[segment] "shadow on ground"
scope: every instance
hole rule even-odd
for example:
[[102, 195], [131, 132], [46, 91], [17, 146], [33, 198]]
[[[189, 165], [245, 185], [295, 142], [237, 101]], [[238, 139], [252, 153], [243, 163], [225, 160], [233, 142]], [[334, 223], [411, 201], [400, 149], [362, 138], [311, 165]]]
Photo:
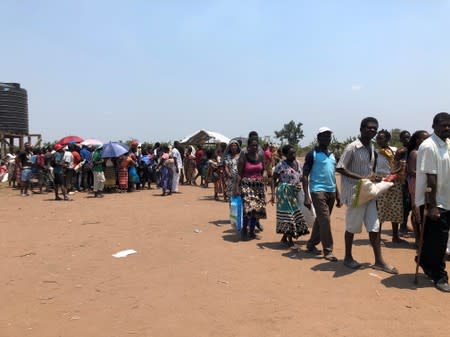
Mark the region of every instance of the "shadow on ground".
[[210, 224], [213, 224], [220, 227], [220, 226], [224, 225], [228, 225], [230, 224], [230, 220], [226, 219], [227, 220], [215, 220], [207, 222]]
[[406, 289], [411, 290], [416, 290], [422, 288], [428, 288], [434, 286], [431, 280], [424, 275], [420, 273], [418, 279], [418, 284], [414, 284], [414, 278], [415, 274], [410, 273], [408, 274], [403, 274], [393, 275], [381, 280], [381, 283], [388, 288]]
[[257, 243], [258, 248], [262, 249], [281, 250], [287, 250], [291, 248], [286, 245], [278, 241], [276, 242], [265, 242]]
[[415, 250], [416, 249], [414, 244], [407, 241], [406, 241], [399, 243], [395, 243], [391, 241], [385, 241], [383, 240], [384, 245], [386, 248], [393, 249], [411, 249]]
[[345, 266], [342, 261], [334, 262], [330, 262], [326, 261], [328, 262], [324, 262], [312, 267], [311, 270], [316, 271], [321, 271], [334, 272], [333, 277], [336, 278], [346, 276], [351, 274], [355, 272], [367, 269], [370, 269], [371, 264], [369, 263], [362, 263], [360, 268], [356, 269], [352, 269], [348, 267]]
[[200, 201], [216, 201], [213, 195], [207, 195], [209, 196], [204, 196], [198, 199]]
[[232, 229], [228, 229], [223, 232], [224, 234], [222, 237], [224, 241], [233, 242], [231, 243], [236, 243], [240, 241], [240, 234], [236, 232], [236, 231]]

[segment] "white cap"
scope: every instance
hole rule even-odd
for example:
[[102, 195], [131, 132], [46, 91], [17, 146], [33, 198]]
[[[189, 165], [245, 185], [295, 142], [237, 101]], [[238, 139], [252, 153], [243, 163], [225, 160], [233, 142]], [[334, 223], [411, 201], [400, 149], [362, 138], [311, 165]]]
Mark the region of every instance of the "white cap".
[[330, 128], [326, 127], [320, 127], [318, 131], [318, 135], [319, 134], [326, 132], [331, 132], [332, 134], [332, 130]]

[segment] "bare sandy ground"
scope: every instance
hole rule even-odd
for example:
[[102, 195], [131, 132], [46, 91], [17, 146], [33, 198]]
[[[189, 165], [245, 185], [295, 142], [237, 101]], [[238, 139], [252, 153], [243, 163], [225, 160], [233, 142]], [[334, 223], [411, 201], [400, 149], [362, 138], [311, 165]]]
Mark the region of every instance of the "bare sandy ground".
[[[226, 203], [213, 201], [212, 190], [182, 185], [182, 193], [162, 198], [156, 189], [126, 194], [111, 194], [102, 199], [93, 199], [82, 193], [75, 194], [73, 202], [53, 201], [53, 195], [36, 195], [26, 198], [20, 197], [18, 191], [0, 187], [1, 238], [0, 243], [0, 337], [40, 336], [44, 337], [65, 336], [121, 337], [128, 336], [449, 336], [450, 295], [438, 292], [422, 274], [417, 288], [413, 283], [414, 263], [412, 246], [392, 246], [388, 230], [383, 232], [385, 259], [398, 268], [401, 275], [392, 276], [369, 268], [374, 259], [365, 232], [357, 236], [353, 255], [366, 266], [358, 271], [349, 270], [341, 262], [332, 263], [304, 252], [282, 248], [278, 243], [280, 237], [275, 232], [275, 207], [269, 205], [265, 229], [256, 241], [240, 242], [228, 223], [228, 208]], [[344, 209], [335, 209], [333, 220], [336, 255], [342, 260]], [[138, 253], [119, 260], [110, 256], [115, 252], [130, 248]], [[305, 237], [298, 241], [304, 251]]]

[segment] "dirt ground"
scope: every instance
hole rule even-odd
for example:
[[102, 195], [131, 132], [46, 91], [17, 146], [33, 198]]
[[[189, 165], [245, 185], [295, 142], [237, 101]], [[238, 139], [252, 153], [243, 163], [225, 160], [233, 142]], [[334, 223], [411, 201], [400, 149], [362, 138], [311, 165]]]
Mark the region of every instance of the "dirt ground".
[[[300, 251], [283, 248], [279, 244], [280, 236], [275, 233], [275, 207], [268, 204], [268, 219], [263, 222], [265, 229], [256, 240], [240, 242], [228, 223], [228, 205], [212, 199], [213, 190], [182, 185], [180, 194], [160, 198], [158, 189], [125, 194], [108, 194], [102, 199], [95, 199], [83, 193], [75, 193], [73, 202], [53, 201], [53, 194], [20, 197], [18, 191], [0, 187], [0, 224], [2, 233], [0, 243], [0, 296], [2, 303], [0, 311], [0, 337], [53, 336], [119, 337], [130, 336], [218, 336], [449, 336], [450, 296], [440, 292], [421, 274], [418, 287], [413, 284], [415, 250], [410, 246], [395, 246], [390, 243], [390, 230], [383, 231], [383, 252], [387, 261], [399, 268], [400, 274], [394, 276], [370, 269], [373, 257], [365, 232], [355, 237], [354, 257], [364, 264], [364, 268], [354, 271], [343, 266], [342, 261], [335, 263], [305, 253], [305, 237], [299, 239]], [[335, 209], [332, 217], [336, 257], [343, 258], [343, 209]], [[113, 258], [112, 254], [125, 249], [135, 249], [137, 253], [124, 258]]]

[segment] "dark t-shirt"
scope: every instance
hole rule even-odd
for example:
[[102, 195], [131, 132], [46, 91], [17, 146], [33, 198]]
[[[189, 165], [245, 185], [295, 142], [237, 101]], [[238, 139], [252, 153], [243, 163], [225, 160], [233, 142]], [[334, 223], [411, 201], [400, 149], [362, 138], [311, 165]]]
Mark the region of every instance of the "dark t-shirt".
[[23, 169], [24, 168], [31, 168], [32, 164], [32, 152], [22, 151], [19, 153], [19, 158]]
[[62, 174], [64, 173], [63, 168], [63, 153], [59, 152], [55, 152], [53, 155], [53, 162], [54, 174]]

